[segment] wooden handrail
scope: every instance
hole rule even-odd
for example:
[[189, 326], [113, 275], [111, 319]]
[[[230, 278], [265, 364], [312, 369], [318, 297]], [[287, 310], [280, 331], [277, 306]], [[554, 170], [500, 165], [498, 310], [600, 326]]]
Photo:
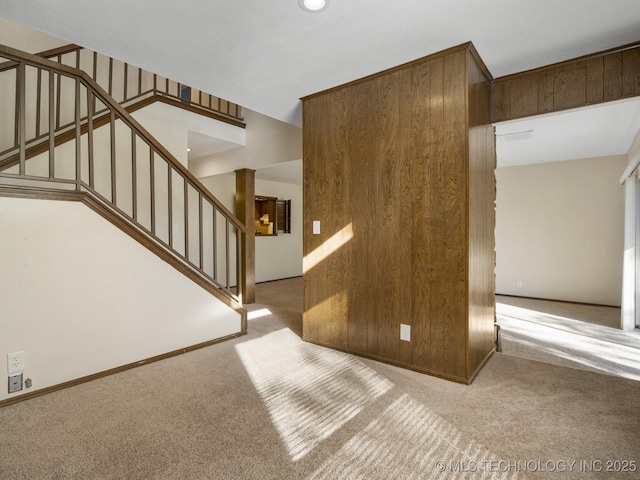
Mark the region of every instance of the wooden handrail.
[[[146, 71], [140, 68], [124, 63], [125, 71], [123, 79], [114, 79], [112, 67], [115, 59], [97, 53], [74, 44], [69, 44], [40, 52], [35, 55], [60, 63], [64, 55], [75, 53], [75, 65], [79, 68], [81, 51], [92, 53], [92, 72], [84, 71], [99, 84], [101, 83], [97, 73], [98, 58], [110, 63], [109, 74], [105, 84], [100, 86], [111, 95], [114, 84], [122, 81], [124, 98], [117, 100], [124, 105], [142, 98], [146, 100], [151, 95], [154, 100], [159, 100], [169, 104], [237, 126], [241, 128], [246, 128], [241, 113], [242, 109], [238, 105], [165, 78], [164, 82], [164, 90], [159, 86], [162, 82], [158, 81], [158, 75]], [[139, 78], [136, 95], [129, 95], [127, 91], [127, 73], [130, 67], [136, 70]], [[152, 76], [153, 80], [151, 88], [143, 89], [141, 79], [143, 75]], [[9, 69], [16, 67], [16, 62], [8, 61], [0, 64], [0, 73]], [[180, 94], [182, 87], [188, 87], [190, 94], [188, 101], [183, 98]], [[195, 90], [197, 101], [192, 100], [191, 90]], [[169, 85], [175, 85], [175, 94], [170, 91]], [[216, 105], [212, 105], [212, 97], [217, 99]], [[223, 101], [227, 109], [222, 108]]]
[[[34, 55], [44, 58], [50, 59], [55, 56], [61, 55], [82, 49], [83, 48], [79, 46], [74, 44], [70, 44], [58, 47], [37, 53]], [[8, 61], [6, 62], [0, 63], [0, 72], [16, 67], [18, 62], [12, 61]]]
[[7, 57], [21, 57], [33, 65], [37, 65], [47, 69], [61, 72], [71, 77], [79, 77], [84, 84], [92, 89], [99, 96], [101, 101], [117, 112], [119, 117], [126, 119], [126, 123], [138, 133], [160, 153], [167, 158], [172, 160], [172, 166], [180, 171], [186, 177], [197, 186], [212, 203], [229, 218], [233, 220], [234, 226], [246, 233], [246, 227], [215, 197], [205, 188], [195, 176], [190, 172], [158, 141], [118, 103], [113, 101], [107, 92], [85, 72], [59, 63], [0, 44], [0, 55]]
[[[124, 63], [125, 69], [124, 79], [114, 79], [112, 65], [116, 60], [97, 53], [74, 44], [70, 44], [41, 52], [36, 55], [52, 60], [61, 62], [64, 55], [76, 52], [75, 62], [78, 66], [81, 50], [94, 54], [92, 58], [93, 72], [86, 72], [100, 85], [96, 69], [99, 57], [109, 62], [109, 77], [106, 85], [101, 85], [111, 95], [113, 86], [117, 83], [125, 84], [123, 89], [126, 93], [127, 73], [130, 67], [137, 71], [139, 80], [137, 87], [139, 91], [134, 95], [125, 94], [121, 100], [122, 104], [150, 94], [165, 99], [171, 99], [174, 105], [232, 124], [241, 128], [245, 127], [241, 113], [241, 109], [238, 105], [218, 98], [215, 106], [211, 104], [212, 95], [197, 90], [197, 100], [193, 101], [192, 94], [187, 102], [180, 94], [182, 88], [187, 87], [191, 93], [192, 88], [165, 78], [164, 85], [164, 90], [159, 87], [158, 75]], [[141, 77], [146, 74], [153, 77], [153, 85], [145, 90], [142, 87]], [[175, 85], [176, 93], [170, 92], [169, 84]], [[222, 101], [227, 105], [226, 110], [222, 108]], [[204, 102], [205, 97], [210, 102]]]
[[[240, 254], [246, 240], [246, 227], [213, 195], [161, 144], [95, 81], [86, 72], [0, 44], [0, 56], [8, 59], [15, 69], [16, 87], [16, 145], [9, 150], [18, 152], [17, 172], [0, 171], [0, 180], [14, 189], [22, 185], [25, 190], [36, 188], [32, 184], [46, 182], [50, 188], [65, 188], [68, 194], [70, 186], [75, 191], [90, 195], [120, 218], [130, 222], [136, 230], [151, 236], [154, 242], [180, 261], [182, 271], [193, 270], [195, 275], [207, 279], [215, 285], [213, 291], [222, 291], [237, 302], [241, 302], [242, 295], [240, 278], [236, 278], [237, 295], [232, 292], [229, 275], [230, 263], [229, 235], [236, 236], [236, 277], [241, 273]], [[29, 148], [40, 148], [42, 153], [49, 151], [48, 175], [27, 172], [27, 144], [25, 96], [26, 68], [36, 70], [38, 79], [37, 112], [41, 110], [40, 80], [42, 71], [46, 73], [49, 81], [48, 110], [49, 120], [47, 141]], [[131, 147], [130, 184], [132, 213], [125, 212], [119, 205], [116, 196], [123, 181], [116, 176], [116, 120], [130, 129]], [[59, 117], [61, 105], [67, 105], [67, 110], [73, 109], [74, 123], [64, 126], [67, 141], [75, 139], [75, 180], [56, 175], [56, 142], [63, 143], [57, 138], [54, 114]], [[100, 127], [109, 129], [110, 171], [107, 175], [111, 186], [109, 194], [96, 188], [93, 146], [93, 131]], [[137, 190], [139, 186], [136, 179], [136, 148], [143, 144], [148, 148], [149, 184], [140, 184], [147, 189], [151, 226], [147, 227], [137, 219]], [[184, 236], [182, 245], [184, 253], [178, 250], [172, 236], [174, 225], [172, 218], [175, 198], [171, 194], [171, 187], [182, 189]], [[226, 249], [225, 282], [218, 280], [215, 231], [219, 216], [226, 226], [224, 230]], [[157, 187], [153, 166], [159, 161], [167, 182], [166, 212], [155, 207]], [[75, 83], [71, 100], [61, 101], [59, 88], [64, 76]], [[204, 241], [212, 242], [213, 273], [209, 275], [204, 266]], [[158, 212], [166, 216], [167, 224], [163, 226], [167, 241], [158, 235], [155, 222]], [[206, 204], [207, 212], [214, 238], [205, 240], [203, 213]], [[195, 236], [191, 235], [189, 225], [190, 215], [197, 215], [199, 219], [194, 226]], [[198, 242], [197, 252], [190, 256], [189, 241]], [[96, 100], [107, 107], [99, 112], [92, 111]], [[88, 148], [87, 157], [83, 157], [82, 141], [84, 137]], [[57, 79], [58, 95], [54, 101], [54, 84]], [[86, 162], [89, 172], [82, 173]], [[86, 109], [86, 114], [81, 113], [81, 108]], [[198, 254], [197, 264], [193, 257]]]

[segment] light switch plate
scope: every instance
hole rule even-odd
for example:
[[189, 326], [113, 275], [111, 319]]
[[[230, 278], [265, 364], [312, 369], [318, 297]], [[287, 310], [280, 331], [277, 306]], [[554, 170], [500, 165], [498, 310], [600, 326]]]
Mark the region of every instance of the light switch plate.
[[314, 221], [313, 222], [313, 234], [320, 234], [320, 221], [316, 220]]

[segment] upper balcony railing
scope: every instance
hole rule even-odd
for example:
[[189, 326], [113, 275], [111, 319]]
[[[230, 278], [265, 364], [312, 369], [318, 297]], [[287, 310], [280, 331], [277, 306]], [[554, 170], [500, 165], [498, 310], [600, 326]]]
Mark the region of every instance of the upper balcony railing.
[[151, 99], [159, 99], [166, 102], [241, 127], [245, 126], [241, 106], [210, 94], [150, 72], [129, 64], [76, 45], [71, 44], [39, 53], [38, 55], [61, 64], [84, 71], [88, 75], [97, 83], [117, 102], [125, 106]]
[[246, 314], [242, 308], [241, 253], [245, 249], [246, 227], [116, 101], [83, 71], [0, 45], [0, 192], [32, 192], [32, 196], [81, 198], [120, 226], [140, 239], [155, 252], [220, 298], [231, 300], [227, 304]]

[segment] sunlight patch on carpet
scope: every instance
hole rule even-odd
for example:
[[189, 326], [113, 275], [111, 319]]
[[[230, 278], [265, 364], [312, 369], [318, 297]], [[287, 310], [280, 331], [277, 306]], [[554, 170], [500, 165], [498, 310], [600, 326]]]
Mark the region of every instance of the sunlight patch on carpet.
[[[598, 337], [541, 324], [528, 320], [514, 319], [498, 313], [497, 321], [500, 326], [504, 353], [510, 354], [508, 342], [512, 342], [516, 349], [518, 344], [530, 349], [537, 354], [543, 355], [549, 363], [555, 363], [554, 358], [566, 360], [576, 365], [581, 365], [592, 370], [635, 380], [640, 380], [640, 348], [618, 343], [610, 340], [604, 333]], [[599, 327], [604, 330], [608, 327]]]
[[571, 332], [582, 335], [586, 335], [624, 345], [640, 348], [640, 336], [635, 332], [631, 332], [623, 331], [618, 329], [583, 321], [578, 318], [566, 317], [532, 309], [496, 302], [496, 314], [508, 317]]
[[251, 320], [259, 318], [270, 315], [273, 313], [267, 308], [263, 308], [261, 309], [247, 312], [247, 320]]
[[508, 469], [496, 467], [493, 472], [486, 462], [497, 457], [447, 421], [405, 393], [393, 402], [379, 417], [355, 435], [310, 476], [310, 480], [327, 478], [336, 479], [371, 478], [374, 473], [381, 478], [422, 479], [427, 478], [485, 478], [498, 479], [507, 478]]
[[303, 342], [291, 331], [285, 328], [256, 339], [236, 345], [236, 350], [258, 393], [266, 405], [272, 420], [293, 461], [300, 460], [322, 442], [352, 419], [369, 404], [392, 388], [393, 384], [351, 355]]

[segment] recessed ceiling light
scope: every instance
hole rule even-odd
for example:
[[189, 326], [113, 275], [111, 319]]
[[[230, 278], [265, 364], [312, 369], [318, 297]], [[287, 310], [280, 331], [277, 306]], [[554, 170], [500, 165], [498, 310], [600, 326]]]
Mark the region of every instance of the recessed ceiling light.
[[305, 11], [311, 13], [318, 13], [323, 11], [327, 9], [329, 5], [329, 0], [298, 0], [299, 6]]

